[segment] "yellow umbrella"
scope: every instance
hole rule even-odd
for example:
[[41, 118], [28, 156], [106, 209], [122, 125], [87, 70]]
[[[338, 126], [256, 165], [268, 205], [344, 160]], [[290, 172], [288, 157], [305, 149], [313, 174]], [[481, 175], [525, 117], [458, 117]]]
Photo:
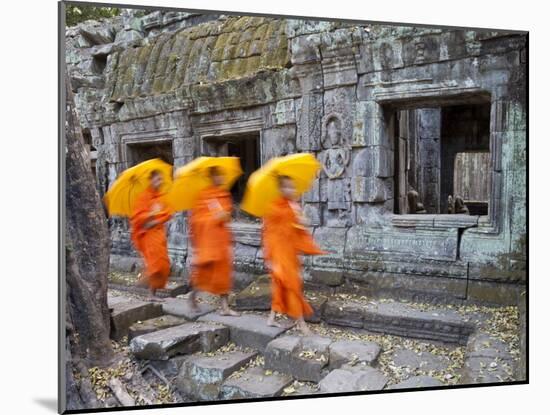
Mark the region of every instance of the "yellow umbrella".
[[255, 216], [262, 217], [266, 212], [269, 206], [280, 194], [277, 177], [282, 175], [292, 177], [298, 195], [308, 191], [312, 184], [320, 167], [319, 163], [313, 155], [308, 153], [300, 153], [272, 159], [268, 162], [260, 169], [254, 172], [250, 177], [248, 181], [241, 209]]
[[110, 216], [132, 216], [134, 204], [138, 197], [149, 185], [151, 172], [155, 170], [160, 171], [163, 177], [163, 184], [161, 191], [166, 192], [170, 187], [172, 183], [172, 166], [157, 158], [145, 161], [122, 172], [109, 189], [103, 198]]
[[232, 187], [235, 182], [243, 173], [238, 157], [200, 157], [181, 167], [176, 171], [174, 183], [168, 195], [168, 201], [175, 210], [187, 210], [192, 208], [200, 191], [206, 188], [212, 184], [208, 169], [215, 166], [221, 170], [225, 178], [223, 187], [228, 190]]

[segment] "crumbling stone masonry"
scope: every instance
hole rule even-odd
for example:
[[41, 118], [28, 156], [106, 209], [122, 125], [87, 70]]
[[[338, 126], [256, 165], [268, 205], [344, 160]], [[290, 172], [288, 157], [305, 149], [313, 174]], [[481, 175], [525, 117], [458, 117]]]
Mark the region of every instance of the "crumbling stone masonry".
[[[98, 187], [102, 194], [124, 168], [157, 155], [179, 167], [199, 155], [239, 155], [247, 174], [273, 156], [304, 151], [313, 152], [324, 167], [319, 178], [302, 202], [316, 239], [331, 254], [305, 259], [306, 279], [311, 284], [347, 287], [357, 284], [372, 292], [399, 291], [421, 295], [504, 303], [515, 302], [526, 280], [526, 34], [515, 32], [427, 28], [257, 17], [244, 17], [175, 12], [156, 12], [140, 17], [125, 11], [121, 16], [100, 22], [86, 22], [66, 31], [66, 60], [84, 132], [94, 158]], [[263, 271], [259, 222], [237, 213], [234, 227], [237, 279], [242, 284]], [[170, 249], [175, 277], [184, 278], [191, 256], [187, 236], [186, 214], [180, 212], [169, 225]], [[110, 219], [113, 268], [134, 267], [137, 259], [129, 240], [126, 221]], [[448, 214], [448, 200], [466, 214]], [[235, 194], [242, 194], [243, 180]]]

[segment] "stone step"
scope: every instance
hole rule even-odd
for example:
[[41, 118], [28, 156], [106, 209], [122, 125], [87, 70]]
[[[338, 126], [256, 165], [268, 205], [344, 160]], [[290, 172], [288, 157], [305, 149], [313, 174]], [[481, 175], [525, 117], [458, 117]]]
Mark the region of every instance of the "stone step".
[[382, 348], [377, 343], [364, 341], [352, 340], [341, 340], [331, 343], [329, 349], [330, 353], [329, 358], [329, 369], [332, 370], [339, 368], [346, 364], [350, 364], [365, 363], [371, 366], [375, 364]]
[[300, 381], [319, 382], [331, 370], [339, 368], [345, 364], [354, 364], [361, 363], [372, 364], [376, 361], [381, 349], [379, 345], [373, 342], [351, 341], [333, 341], [328, 337], [312, 336], [305, 337], [294, 335], [289, 335], [276, 338], [268, 344], [264, 352], [265, 362], [264, 368], [275, 370], [292, 375], [296, 379]]
[[166, 360], [173, 356], [185, 354], [189, 354], [200, 351], [207, 352], [212, 352], [228, 342], [229, 338], [229, 330], [222, 325], [208, 322], [190, 322], [181, 325], [149, 333], [133, 338], [130, 343], [130, 350], [137, 358], [153, 360]]
[[123, 296], [116, 296], [108, 294], [108, 304], [111, 314], [111, 338], [117, 341], [128, 335], [129, 327], [138, 321], [142, 321], [154, 318], [163, 315], [162, 307], [159, 303], [143, 301]]
[[352, 300], [338, 300], [330, 299], [325, 306], [323, 313], [323, 320], [330, 324], [359, 328], [363, 328], [369, 331], [420, 339], [453, 343], [466, 345], [468, 338], [475, 328], [473, 324], [467, 321], [455, 311], [447, 309], [440, 309], [425, 311], [400, 302], [360, 302]]
[[320, 393], [334, 393], [383, 390], [388, 381], [387, 377], [383, 375], [380, 371], [371, 367], [364, 365], [352, 366], [345, 365], [340, 368], [333, 370], [319, 382], [319, 389]]
[[169, 315], [165, 315], [158, 317], [154, 318], [143, 321], [138, 321], [130, 326], [128, 333], [128, 342], [135, 337], [152, 332], [184, 324], [186, 321], [185, 319]]
[[231, 341], [240, 346], [244, 347], [248, 347], [262, 352], [269, 342], [290, 328], [291, 327], [271, 327], [266, 325], [267, 316], [251, 314], [243, 314], [239, 316], [225, 316], [215, 313], [210, 313], [198, 318], [198, 321], [211, 322], [215, 322], [223, 325], [229, 328]]
[[199, 317], [212, 312], [216, 309], [213, 305], [206, 303], [198, 303], [196, 310], [191, 307], [188, 299], [178, 298], [167, 298], [162, 304], [162, 308], [164, 313], [175, 316], [184, 318], [188, 320], [194, 321]]
[[210, 356], [198, 355], [189, 357], [184, 363], [178, 376], [176, 382], [176, 387], [187, 396], [195, 400], [210, 401], [219, 399], [220, 391], [222, 383], [232, 374], [243, 367], [258, 354], [255, 352], [247, 352], [236, 350], [216, 356]]
[[265, 370], [260, 367], [251, 367], [240, 373], [235, 373], [239, 376], [231, 376], [222, 384], [220, 392], [220, 399], [226, 399], [261, 398], [280, 396], [285, 388], [292, 383], [292, 378], [288, 375], [282, 374], [275, 372], [267, 374]]

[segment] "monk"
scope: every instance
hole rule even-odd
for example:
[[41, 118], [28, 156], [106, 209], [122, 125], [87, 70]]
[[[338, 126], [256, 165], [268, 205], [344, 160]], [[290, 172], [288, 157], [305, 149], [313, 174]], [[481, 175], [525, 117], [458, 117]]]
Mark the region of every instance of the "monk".
[[221, 297], [221, 306], [220, 315], [238, 316], [238, 313], [229, 308], [228, 297], [232, 287], [232, 236], [228, 225], [231, 219], [232, 203], [230, 193], [222, 187], [225, 180], [223, 173], [219, 168], [213, 167], [208, 170], [212, 185], [201, 191], [190, 216], [190, 237], [194, 250], [193, 267], [190, 280], [192, 288], [189, 298], [193, 309], [198, 309], [196, 297], [198, 291], [204, 291]]
[[274, 201], [264, 218], [263, 241], [264, 257], [271, 276], [272, 284], [272, 308], [267, 322], [269, 326], [281, 327], [275, 320], [276, 312], [285, 314], [294, 319], [299, 330], [307, 336], [312, 333], [303, 319], [313, 314], [313, 309], [303, 296], [303, 283], [300, 273], [301, 264], [298, 256], [302, 254], [315, 255], [326, 253], [318, 247], [305, 227], [307, 221], [301, 214], [296, 198], [296, 192], [292, 178], [285, 176], [278, 176], [278, 183], [281, 195], [278, 199]]
[[170, 261], [168, 256], [165, 223], [172, 217], [172, 211], [163, 201], [164, 193], [160, 190], [163, 184], [163, 177], [160, 171], [154, 170], [149, 175], [150, 185], [137, 199], [130, 221], [131, 227], [131, 238], [135, 247], [142, 257], [145, 265], [143, 277], [138, 280], [137, 284], [148, 286], [150, 290], [150, 299], [154, 301], [164, 301], [156, 295], [156, 291], [165, 287], [168, 281], [170, 270]]

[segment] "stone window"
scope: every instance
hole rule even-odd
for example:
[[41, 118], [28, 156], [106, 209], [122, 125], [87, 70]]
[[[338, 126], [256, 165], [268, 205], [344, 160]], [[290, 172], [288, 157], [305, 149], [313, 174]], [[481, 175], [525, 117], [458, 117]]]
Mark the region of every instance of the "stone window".
[[[259, 132], [250, 133], [204, 139], [206, 144], [205, 149], [208, 154], [216, 156], [232, 156], [240, 158], [241, 166], [243, 170], [243, 174], [231, 189], [232, 196], [236, 205], [242, 201], [247, 181], [251, 174], [261, 166], [260, 143], [259, 144], [260, 136]], [[251, 220], [251, 217], [243, 212], [237, 211], [236, 218], [243, 220]]]
[[475, 215], [487, 215], [490, 196], [490, 115], [490, 104], [486, 103], [477, 104], [446, 105], [441, 107], [409, 109], [396, 111], [392, 130], [394, 137], [394, 212], [400, 214], [408, 213], [429, 214], [463, 213]]

